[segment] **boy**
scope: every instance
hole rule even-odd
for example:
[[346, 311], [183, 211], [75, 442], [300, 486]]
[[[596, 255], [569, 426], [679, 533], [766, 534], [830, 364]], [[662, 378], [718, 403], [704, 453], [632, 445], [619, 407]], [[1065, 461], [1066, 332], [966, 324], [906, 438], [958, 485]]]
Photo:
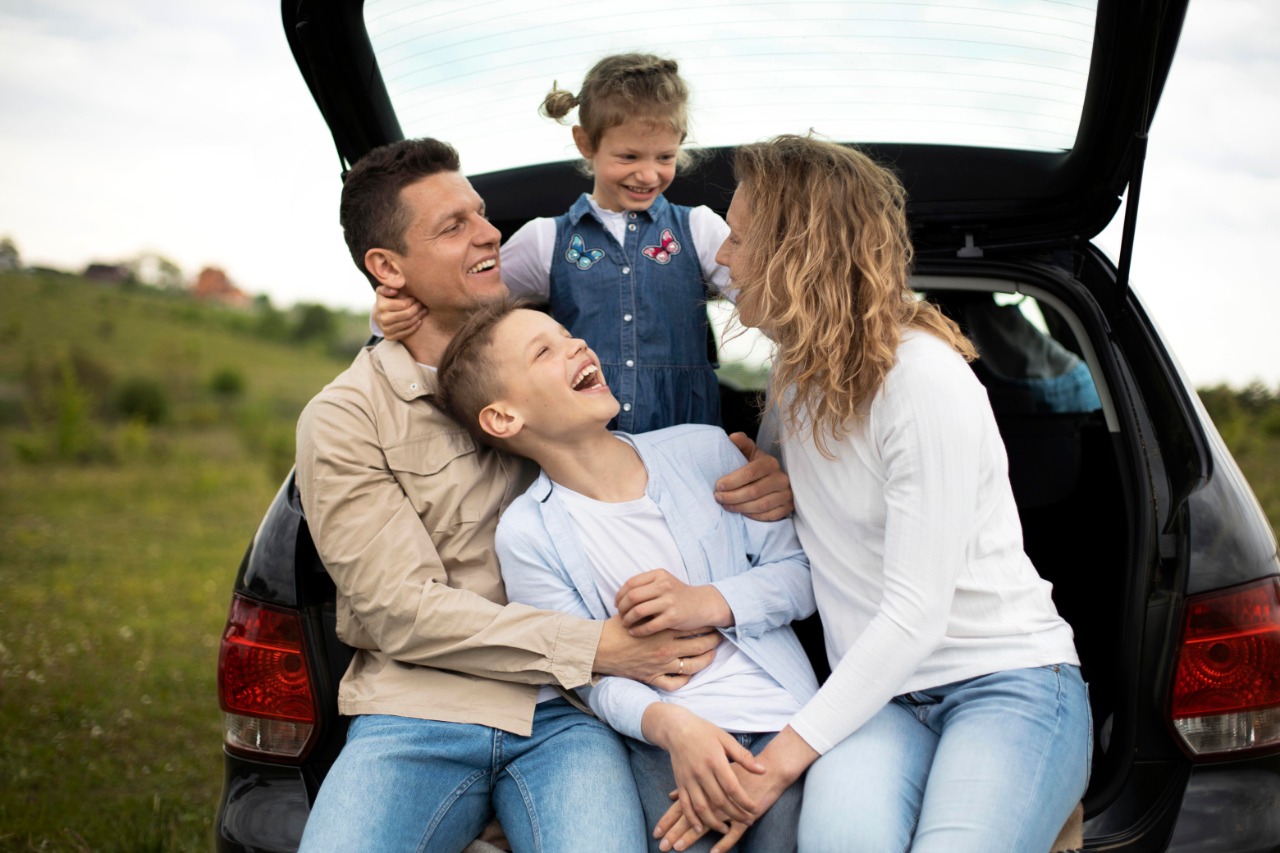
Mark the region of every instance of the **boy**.
[[[667, 811], [672, 788], [707, 825], [726, 832], [726, 819], [751, 822], [754, 806], [736, 780], [729, 762], [760, 770], [754, 757], [818, 689], [811, 667], [789, 623], [815, 611], [807, 563], [789, 520], [762, 524], [725, 511], [712, 498], [715, 479], [741, 465], [741, 454], [719, 428], [689, 424], [635, 436], [606, 430], [620, 406], [605, 383], [595, 354], [548, 315], [505, 299], [479, 309], [456, 334], [440, 362], [438, 403], [479, 440], [536, 461], [543, 469], [538, 481], [503, 514], [495, 537], [503, 578], [510, 600], [599, 620], [617, 613], [635, 637], [670, 628], [693, 633], [716, 629], [725, 637], [711, 666], [671, 693], [623, 678], [605, 678], [583, 691], [595, 713], [628, 737], [632, 765], [647, 821], [652, 825]], [[793, 850], [800, 791], [796, 785], [743, 836], [744, 850]], [[544, 688], [542, 699], [555, 697], [554, 689]]]

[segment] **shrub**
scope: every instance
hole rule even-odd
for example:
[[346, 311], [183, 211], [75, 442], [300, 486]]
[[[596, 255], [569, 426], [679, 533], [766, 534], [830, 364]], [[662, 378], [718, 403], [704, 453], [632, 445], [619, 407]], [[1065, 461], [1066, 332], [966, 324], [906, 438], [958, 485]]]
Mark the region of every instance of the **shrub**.
[[296, 340], [301, 342], [318, 341], [324, 342], [332, 339], [337, 334], [337, 324], [333, 313], [323, 305], [315, 304], [303, 304], [298, 306], [299, 316], [293, 333]]
[[230, 399], [242, 396], [246, 386], [244, 376], [239, 370], [229, 367], [223, 367], [216, 371], [209, 380], [209, 389], [215, 394], [223, 398]]
[[137, 420], [149, 425], [156, 425], [164, 422], [168, 419], [170, 406], [167, 392], [159, 383], [152, 379], [144, 377], [132, 377], [122, 382], [115, 396], [116, 411], [127, 420]]

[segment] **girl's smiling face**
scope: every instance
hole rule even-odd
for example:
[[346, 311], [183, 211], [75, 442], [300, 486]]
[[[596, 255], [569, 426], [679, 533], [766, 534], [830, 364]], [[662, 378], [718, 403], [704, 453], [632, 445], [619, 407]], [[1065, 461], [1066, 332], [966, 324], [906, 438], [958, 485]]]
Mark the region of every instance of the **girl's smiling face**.
[[605, 130], [597, 147], [592, 151], [586, 134], [579, 125], [572, 129], [579, 152], [591, 163], [594, 179], [593, 198], [604, 209], [612, 211], [646, 211], [658, 196], [667, 189], [675, 177], [677, 156], [683, 136], [668, 124], [647, 119], [635, 119]]

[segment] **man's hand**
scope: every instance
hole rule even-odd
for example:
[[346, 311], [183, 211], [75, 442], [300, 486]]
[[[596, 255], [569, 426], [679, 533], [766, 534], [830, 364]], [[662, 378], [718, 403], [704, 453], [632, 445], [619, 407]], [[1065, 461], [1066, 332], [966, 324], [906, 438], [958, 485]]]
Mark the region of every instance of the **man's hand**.
[[376, 297], [373, 318], [387, 340], [400, 340], [408, 336], [418, 329], [427, 313], [427, 308], [411, 296], [402, 296], [398, 289], [383, 284], [375, 289]]
[[742, 821], [748, 824], [755, 819], [757, 803], [746, 792], [731, 768], [737, 764], [753, 772], [763, 772], [764, 768], [747, 749], [731, 735], [692, 712], [677, 705], [655, 702], [646, 709], [641, 723], [645, 738], [669, 752], [677, 787], [677, 795], [684, 815], [694, 815], [699, 829], [706, 825], [722, 833], [731, 832], [727, 820]]
[[631, 637], [618, 616], [613, 616], [604, 623], [592, 670], [598, 674], [626, 677], [667, 690], [677, 689], [687, 683], [689, 677], [709, 665], [722, 638], [716, 631], [690, 636], [687, 631], [665, 630], [646, 637]]
[[730, 627], [734, 622], [733, 613], [722, 594], [712, 585], [691, 586], [679, 580], [664, 569], [656, 569], [633, 576], [619, 590], [615, 602], [623, 623], [634, 637], [648, 636], [667, 629], [693, 631], [711, 627]]
[[730, 438], [748, 461], [745, 466], [721, 478], [715, 485], [715, 499], [727, 510], [740, 513], [758, 521], [774, 521], [784, 518], [795, 509], [788, 475], [783, 472], [777, 459], [757, 447], [753, 440], [744, 433], [733, 433]]

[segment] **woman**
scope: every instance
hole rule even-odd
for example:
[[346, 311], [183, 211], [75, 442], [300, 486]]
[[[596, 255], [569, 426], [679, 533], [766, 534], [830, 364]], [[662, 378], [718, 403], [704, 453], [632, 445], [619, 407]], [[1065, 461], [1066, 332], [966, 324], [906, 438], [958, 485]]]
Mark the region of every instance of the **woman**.
[[[739, 185], [727, 216], [731, 232], [717, 260], [730, 268], [740, 320], [767, 333], [778, 347], [770, 391], [795, 498], [797, 531], [808, 554], [833, 673], [821, 690], [759, 756], [765, 774], [735, 770], [761, 810], [807, 769], [798, 845], [801, 851], [1046, 851], [1085, 789], [1091, 752], [1090, 713], [1070, 628], [1057, 614], [1045, 583], [1024, 554], [1004, 448], [984, 390], [967, 365], [976, 352], [954, 324], [914, 296], [907, 283], [911, 259], [903, 189], [894, 176], [855, 150], [806, 137], [786, 136], [739, 149], [735, 169]], [[658, 827], [678, 850], [697, 833], [674, 806]], [[731, 832], [715, 849], [726, 851], [735, 838]]]

